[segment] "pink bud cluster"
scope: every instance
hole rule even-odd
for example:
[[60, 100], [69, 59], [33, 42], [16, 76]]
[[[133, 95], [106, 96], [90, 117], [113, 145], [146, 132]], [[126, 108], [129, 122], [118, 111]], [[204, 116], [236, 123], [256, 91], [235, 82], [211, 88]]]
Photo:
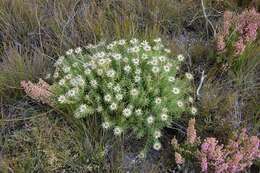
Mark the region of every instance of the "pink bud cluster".
[[21, 86], [24, 90], [27, 95], [33, 99], [37, 101], [42, 102], [42, 103], [51, 105], [50, 96], [51, 98], [52, 94], [49, 89], [50, 87], [50, 85], [41, 79], [38, 80], [40, 81], [36, 84], [35, 84], [30, 81], [21, 81]]
[[226, 47], [226, 45], [225, 41], [230, 34], [237, 33], [239, 34], [239, 39], [235, 42], [234, 46], [235, 54], [239, 55], [243, 53], [246, 47], [246, 45], [256, 40], [257, 36], [257, 31], [260, 27], [260, 13], [259, 13], [254, 9], [250, 9], [252, 10], [246, 10], [242, 12], [242, 13], [238, 15], [228, 11], [225, 12], [224, 15], [222, 32], [219, 33], [217, 37], [217, 47], [218, 51], [224, 51]]
[[236, 140], [231, 140], [226, 146], [218, 144], [218, 141], [214, 138], [206, 138], [201, 146], [201, 150], [198, 152], [197, 157], [201, 163], [201, 167], [203, 172], [207, 172], [209, 168], [217, 173], [224, 173], [228, 172], [231, 173], [235, 173], [240, 172], [245, 170], [252, 165], [254, 160], [260, 158], [260, 151], [259, 147], [260, 141], [257, 136], [248, 136], [244, 128], [241, 133]]

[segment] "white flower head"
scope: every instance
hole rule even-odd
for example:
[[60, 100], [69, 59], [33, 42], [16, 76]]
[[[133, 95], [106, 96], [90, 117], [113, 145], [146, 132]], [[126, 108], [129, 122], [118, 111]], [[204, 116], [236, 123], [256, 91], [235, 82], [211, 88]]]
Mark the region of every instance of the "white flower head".
[[135, 76], [134, 79], [135, 82], [140, 82], [141, 81], [141, 77], [139, 76]]
[[143, 54], [141, 57], [141, 59], [145, 60], [148, 59], [148, 55], [147, 54]]
[[158, 65], [158, 60], [155, 58], [153, 58], [150, 62], [151, 64], [155, 66], [156, 65]]
[[190, 73], [185, 73], [186, 78], [190, 80], [194, 79], [193, 78], [193, 75]]
[[162, 62], [164, 62], [168, 59], [164, 56], [159, 56], [159, 60]]
[[138, 67], [135, 71], [136, 74], [139, 75], [141, 74], [141, 69], [139, 68]]
[[111, 78], [115, 77], [116, 73], [113, 69], [109, 69], [106, 73], [107, 76]]
[[191, 95], [188, 99], [189, 102], [192, 103], [194, 102], [193, 96], [192, 98]]
[[123, 130], [119, 127], [115, 127], [113, 131], [115, 133], [113, 134], [117, 136], [121, 135], [122, 131]]
[[76, 96], [77, 92], [78, 92], [77, 89], [73, 88], [74, 89], [70, 89], [66, 94], [67, 96], [72, 97]]
[[129, 108], [125, 108], [123, 111], [123, 115], [126, 117], [130, 117], [132, 113], [132, 110]]
[[182, 61], [180, 62], [184, 61], [185, 58], [184, 57], [182, 54], [179, 54], [177, 57], [178, 61]]
[[139, 42], [138, 39], [134, 38], [130, 40], [130, 43], [133, 44], [137, 44]]
[[132, 59], [133, 64], [135, 65], [139, 65], [139, 59], [137, 58], [133, 58], [135, 59]]
[[54, 66], [58, 66], [62, 64], [65, 58], [64, 56], [60, 56], [56, 62], [55, 62]]
[[161, 104], [162, 101], [160, 97], [158, 97], [155, 99], [155, 103], [158, 105]]
[[123, 95], [121, 94], [116, 94], [115, 98], [119, 101], [121, 101], [123, 99]]
[[154, 133], [154, 138], [158, 139], [159, 138], [161, 137], [161, 132], [158, 130], [157, 129]]
[[168, 119], [168, 115], [166, 113], [162, 113], [160, 116], [161, 120], [163, 121], [167, 121]]
[[167, 72], [169, 72], [171, 69], [171, 67], [167, 65], [164, 66], [164, 71]]
[[86, 68], [84, 72], [87, 76], [88, 75], [91, 73], [91, 70], [88, 68]]
[[137, 46], [135, 46], [131, 48], [130, 51], [130, 52], [134, 53], [138, 53], [140, 50], [141, 49]]
[[72, 75], [71, 74], [67, 74], [64, 78], [67, 80], [68, 80], [72, 79]]
[[134, 88], [134, 89], [131, 90], [130, 93], [132, 96], [136, 96], [140, 93], [139, 92], [138, 90]]
[[78, 54], [82, 52], [82, 48], [81, 47], [77, 47], [75, 50], [75, 53]]
[[66, 55], [68, 55], [68, 56], [73, 54], [73, 49], [70, 49], [66, 51]]
[[142, 115], [142, 110], [140, 109], [136, 109], [135, 112], [136, 115], [138, 116]]
[[160, 142], [156, 142], [153, 144], [153, 148], [158, 151], [159, 150], [161, 149], [161, 143]]
[[112, 99], [112, 97], [108, 94], [104, 96], [104, 100], [107, 102], [110, 102]]
[[191, 108], [191, 112], [193, 115], [197, 114], [197, 108], [193, 107]]
[[113, 88], [114, 91], [118, 93], [119, 92], [121, 91], [121, 88], [119, 84], [117, 85]]
[[62, 104], [66, 102], [66, 97], [63, 95], [62, 95], [58, 97], [58, 102], [62, 103]]
[[113, 55], [112, 53], [112, 57], [116, 60], [120, 60], [122, 57], [122, 55], [118, 53], [114, 53]]
[[184, 105], [185, 104], [181, 101], [177, 101], [177, 106], [179, 107], [183, 107]]
[[155, 66], [153, 67], [152, 68], [152, 72], [156, 74], [160, 72], [160, 68], [156, 66]]
[[102, 106], [98, 106], [96, 110], [96, 111], [100, 113], [101, 112], [103, 111], [103, 107]]
[[118, 41], [118, 44], [121, 45], [125, 45], [126, 43], [127, 42], [123, 39], [122, 39]]
[[110, 90], [113, 86], [113, 83], [111, 82], [110, 81], [107, 85], [107, 86]]
[[180, 89], [175, 87], [172, 89], [172, 92], [175, 94], [179, 94], [180, 93]]
[[53, 76], [56, 80], [59, 76], [59, 72], [57, 71], [55, 71], [53, 75]]
[[79, 106], [79, 112], [82, 113], [86, 112], [87, 110], [87, 106], [84, 104], [83, 104]]
[[131, 71], [131, 67], [128, 65], [127, 64], [124, 68], [124, 71], [128, 73]]
[[98, 59], [98, 64], [101, 66], [105, 64], [106, 63], [106, 59], [105, 58], [102, 58]]
[[167, 53], [171, 53], [171, 50], [169, 49], [165, 49], [163, 50]]
[[154, 120], [154, 117], [153, 116], [149, 116], [147, 119], [147, 123], [149, 124], [153, 124]]
[[144, 51], [148, 52], [146, 51], [151, 51], [151, 46], [147, 45], [143, 45], [143, 46]]
[[66, 80], [62, 79], [57, 83], [62, 86], [65, 85], [65, 81]]
[[69, 73], [71, 69], [69, 66], [64, 66], [63, 69], [64, 74], [65, 73]]
[[98, 84], [96, 80], [92, 80], [91, 79], [90, 84], [93, 88], [96, 88]]
[[108, 122], [103, 122], [102, 124], [102, 128], [107, 129], [110, 127], [110, 123]]
[[171, 76], [168, 78], [169, 83], [170, 82], [174, 82], [175, 81], [175, 77]]
[[114, 111], [115, 110], [117, 109], [117, 104], [113, 102], [110, 106], [110, 110]]
[[161, 38], [157, 37], [159, 38], [154, 39], [155, 44], [156, 43], [160, 43], [161, 42]]
[[103, 74], [103, 70], [101, 69], [97, 69], [97, 75], [102, 76]]

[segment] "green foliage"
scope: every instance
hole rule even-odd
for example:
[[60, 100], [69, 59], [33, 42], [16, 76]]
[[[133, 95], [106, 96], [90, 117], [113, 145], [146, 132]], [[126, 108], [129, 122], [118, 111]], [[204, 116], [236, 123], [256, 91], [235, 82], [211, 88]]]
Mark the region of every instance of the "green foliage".
[[184, 75], [177, 74], [180, 68], [181, 63], [184, 59], [183, 55], [172, 58], [170, 54], [170, 50], [166, 49], [159, 38], [150, 43], [133, 38], [129, 41], [123, 40], [115, 41], [107, 45], [101, 42], [98, 46], [89, 45], [87, 50], [83, 53], [81, 48], [71, 49], [66, 52], [67, 56], [61, 56], [55, 64], [56, 68], [53, 76], [56, 80], [53, 86], [57, 104], [62, 108], [67, 108], [74, 113], [75, 118], [84, 118], [97, 113], [101, 116], [103, 121], [102, 126], [106, 129], [113, 129], [114, 134], [118, 136], [131, 129], [138, 138], [147, 138], [146, 148], [152, 144], [155, 149], [159, 150], [162, 147], [158, 140], [161, 135], [161, 129], [167, 126], [170, 126], [172, 121], [180, 117], [182, 112], [187, 111], [195, 114], [197, 110], [191, 106], [193, 99], [188, 95], [191, 91], [190, 81], [194, 78], [189, 72]]

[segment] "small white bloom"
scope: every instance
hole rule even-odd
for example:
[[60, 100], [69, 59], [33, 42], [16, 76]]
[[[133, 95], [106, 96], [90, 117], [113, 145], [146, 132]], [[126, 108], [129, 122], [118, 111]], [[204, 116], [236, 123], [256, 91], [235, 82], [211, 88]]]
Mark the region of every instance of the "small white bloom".
[[147, 54], [143, 54], [141, 58], [141, 59], [145, 60], [149, 57], [148, 56]]
[[155, 66], [156, 65], [158, 64], [158, 60], [155, 58], [154, 57], [150, 63]]
[[83, 105], [80, 105], [79, 110], [80, 113], [83, 113], [87, 111], [87, 106], [85, 104], [81, 104]]
[[63, 95], [62, 95], [58, 97], [58, 101], [61, 103], [65, 103], [66, 101], [66, 97]]
[[62, 79], [59, 81], [59, 85], [63, 86], [64, 84], [65, 86], [65, 81], [66, 80]]
[[70, 50], [66, 51], [66, 55], [72, 55], [73, 53], [73, 49], [68, 49]]
[[161, 132], [158, 130], [157, 129], [154, 133], [154, 137], [157, 139], [161, 137]]
[[171, 50], [169, 49], [165, 49], [163, 50], [167, 53], [171, 53]]
[[119, 135], [122, 133], [122, 129], [119, 127], [115, 127], [113, 131], [114, 131], [114, 135], [118, 136]]
[[102, 58], [106, 55], [105, 52], [102, 51], [97, 53], [93, 56], [95, 57], [100, 58]]
[[169, 83], [170, 82], [174, 82], [175, 81], [175, 77], [171, 76], [168, 78]]
[[135, 71], [136, 74], [139, 75], [141, 74], [141, 69], [139, 68], [138, 67]]
[[115, 77], [116, 72], [112, 69], [109, 69], [106, 73], [107, 76], [111, 78]]
[[149, 116], [147, 119], [147, 123], [150, 124], [152, 124], [154, 121], [154, 117], [153, 116]]
[[157, 43], [161, 42], [161, 38], [157, 37], [159, 38], [154, 39], [154, 42]]
[[98, 111], [96, 112], [100, 112], [99, 113], [103, 111], [103, 107], [102, 106], [98, 106], [96, 110]]
[[135, 65], [139, 65], [139, 59], [137, 58], [133, 58], [135, 59], [132, 59], [133, 64]]
[[168, 119], [168, 115], [164, 113], [163, 112], [160, 116], [162, 121], [167, 121]]
[[82, 52], [82, 48], [81, 47], [77, 47], [75, 50], [75, 53], [78, 54]]
[[175, 86], [172, 90], [173, 93], [175, 94], [179, 94], [180, 93], [180, 89], [179, 88], [175, 88]]
[[193, 107], [191, 108], [191, 112], [194, 116], [197, 112], [197, 108]]
[[157, 97], [155, 100], [155, 102], [158, 106], [159, 103], [160, 105], [162, 101], [161, 98]]
[[170, 66], [166, 65], [164, 67], [164, 71], [167, 72], [169, 72], [171, 70]]
[[72, 89], [70, 89], [66, 94], [67, 96], [72, 97], [73, 97], [77, 94], [78, 90], [74, 88]]
[[184, 105], [185, 104], [181, 101], [177, 101], [178, 108], [179, 107], [183, 107]]
[[136, 109], [135, 112], [136, 115], [138, 116], [142, 115], [142, 110], [140, 109]]
[[116, 60], [120, 60], [122, 57], [122, 55], [118, 53], [116, 53], [111, 56]]
[[50, 79], [51, 78], [51, 74], [49, 72], [45, 77], [45, 79]]
[[159, 60], [162, 62], [165, 62], [167, 58], [164, 56], [159, 56]]
[[161, 149], [161, 143], [157, 142], [153, 144], [153, 148], [158, 151], [159, 150]]
[[179, 54], [177, 57], [178, 60], [180, 61], [184, 61], [185, 58], [184, 57], [182, 54]]
[[129, 108], [125, 108], [123, 111], [123, 115], [126, 117], [130, 117], [132, 113], [131, 109]]
[[103, 70], [101, 69], [97, 69], [97, 74], [100, 76], [104, 75], [103, 74]]
[[135, 76], [134, 79], [135, 82], [140, 82], [141, 78], [140, 76]]
[[118, 44], [121, 45], [125, 45], [126, 43], [126, 41], [122, 39], [118, 41]]
[[155, 73], [159, 73], [160, 69], [159, 67], [155, 66], [153, 67], [152, 68], [152, 72]]
[[110, 123], [108, 122], [103, 122], [102, 124], [102, 128], [107, 129], [110, 127]]
[[121, 90], [121, 89], [120, 85], [117, 85], [112, 89], [116, 92], [120, 92]]
[[140, 152], [138, 155], [138, 158], [141, 159], [145, 158], [145, 153], [144, 152]]
[[130, 43], [133, 44], [137, 44], [139, 42], [138, 39], [134, 38], [130, 40]]
[[194, 101], [193, 97], [189, 97], [188, 100], [190, 103], [193, 103]]
[[121, 94], [116, 94], [116, 96], [115, 96], [118, 101], [121, 101], [123, 99], [123, 95]]
[[65, 73], [69, 73], [71, 69], [69, 66], [65, 66], [64, 68], [63, 66], [63, 72]]
[[104, 100], [107, 102], [110, 102], [112, 98], [111, 96], [107, 94], [107, 95], [104, 96]]
[[107, 86], [110, 90], [113, 86], [113, 83], [111, 82], [110, 81], [107, 85]]
[[132, 96], [136, 96], [140, 93], [139, 92], [138, 90], [134, 88], [134, 89], [131, 90], [130, 93]]
[[87, 70], [86, 68], [84, 72], [87, 76], [88, 75], [92, 72], [91, 71], [88, 67]]
[[55, 62], [54, 66], [58, 66], [62, 64], [65, 58], [64, 56], [60, 56], [56, 62]]
[[96, 88], [98, 83], [97, 82], [96, 80], [91, 80], [90, 83], [93, 88]]
[[64, 78], [67, 80], [68, 80], [72, 79], [72, 75], [71, 74], [67, 74]]
[[101, 59], [98, 59], [98, 64], [101, 66], [105, 64], [106, 62], [107, 61], [103, 58], [99, 58]]
[[116, 103], [112, 103], [110, 106], [110, 110], [114, 111], [115, 110], [117, 109], [117, 104]]
[[130, 49], [130, 52], [137, 53], [141, 50], [140, 49], [138, 46], [134, 46], [134, 47]]
[[185, 73], [186, 78], [190, 80], [194, 79], [193, 78], [193, 75], [190, 73]]
[[144, 45], [143, 47], [144, 51], [151, 51], [151, 46], [147, 45]]

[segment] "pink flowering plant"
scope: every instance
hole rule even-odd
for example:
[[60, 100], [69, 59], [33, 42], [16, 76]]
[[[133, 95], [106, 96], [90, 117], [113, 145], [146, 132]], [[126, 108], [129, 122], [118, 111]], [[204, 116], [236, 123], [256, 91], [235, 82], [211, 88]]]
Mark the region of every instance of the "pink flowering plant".
[[200, 139], [196, 135], [196, 131], [194, 127], [195, 120], [193, 119], [189, 121], [189, 125], [187, 131], [187, 140], [185, 144], [179, 145], [175, 137], [172, 142], [175, 150], [175, 159], [176, 163], [180, 168], [185, 166], [185, 164], [189, 164], [193, 163], [194, 168], [194, 163], [198, 163], [200, 166], [202, 172], [228, 173], [236, 173], [244, 171], [248, 169], [253, 163], [255, 161], [260, 158], [260, 149], [259, 147], [260, 143], [260, 139], [256, 136], [249, 136], [246, 131], [246, 129], [242, 129], [241, 133], [235, 136], [235, 138], [230, 139], [227, 145], [220, 144], [216, 138], [212, 137], [207, 137], [200, 146]]
[[247, 57], [247, 53], [251, 51], [257, 46], [258, 34], [260, 26], [260, 14], [254, 9], [249, 9], [251, 10], [246, 10], [239, 14], [234, 13], [227, 10], [224, 14], [223, 22], [223, 26], [217, 36], [217, 41], [216, 45], [218, 53], [218, 61], [227, 63], [230, 67], [234, 64], [239, 66]]
[[191, 91], [191, 82], [194, 78], [190, 73], [180, 74], [179, 69], [185, 59], [183, 55], [172, 56], [171, 51], [164, 46], [160, 38], [155, 39], [150, 42], [134, 38], [130, 40], [121, 39], [108, 44], [102, 43], [95, 45], [88, 45], [85, 49], [79, 48], [68, 50], [65, 56], [61, 56], [55, 63], [56, 70], [53, 75], [55, 81], [52, 87], [54, 93], [54, 100], [59, 107], [65, 109], [69, 108], [75, 118], [83, 119], [96, 114], [101, 117], [102, 121], [101, 125], [104, 130], [111, 131], [117, 137], [130, 131], [134, 133], [139, 138], [146, 139], [144, 152], [150, 145], [156, 150], [160, 150], [161, 146], [159, 139], [162, 135], [161, 130], [165, 127], [170, 126], [172, 121], [180, 117], [183, 112], [189, 112], [196, 115], [197, 109], [192, 106], [193, 99], [188, 95]]

